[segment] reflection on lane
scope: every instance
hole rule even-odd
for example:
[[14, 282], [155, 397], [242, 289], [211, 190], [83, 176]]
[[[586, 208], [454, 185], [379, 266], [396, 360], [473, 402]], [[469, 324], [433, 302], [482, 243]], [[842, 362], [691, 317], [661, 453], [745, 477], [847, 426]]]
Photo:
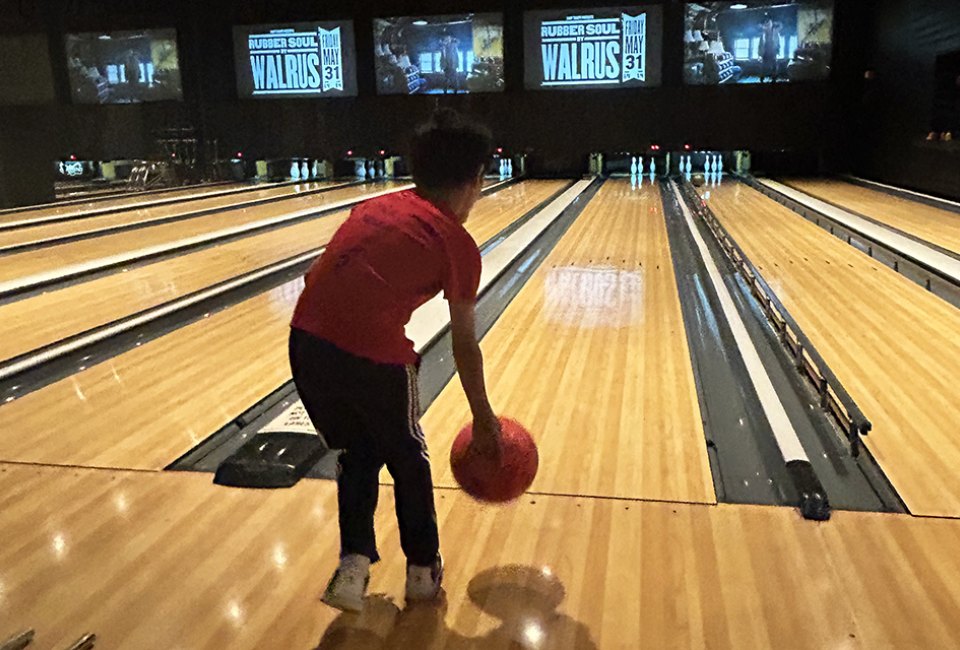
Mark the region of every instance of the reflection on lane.
[[581, 328], [624, 327], [635, 325], [643, 322], [644, 282], [642, 269], [629, 271], [603, 266], [567, 266], [550, 269], [546, 274], [544, 291], [545, 317], [549, 323]]

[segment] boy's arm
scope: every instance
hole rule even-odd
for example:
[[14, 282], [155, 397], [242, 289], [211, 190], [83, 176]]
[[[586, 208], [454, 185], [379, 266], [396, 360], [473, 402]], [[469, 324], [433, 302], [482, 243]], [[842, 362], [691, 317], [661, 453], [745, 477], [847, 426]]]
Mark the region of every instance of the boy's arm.
[[482, 354], [476, 335], [475, 314], [475, 304], [471, 302], [449, 302], [454, 358], [462, 386], [470, 406], [473, 419], [473, 443], [478, 453], [494, 456], [498, 454], [500, 432], [500, 425], [489, 402], [485, 387]]

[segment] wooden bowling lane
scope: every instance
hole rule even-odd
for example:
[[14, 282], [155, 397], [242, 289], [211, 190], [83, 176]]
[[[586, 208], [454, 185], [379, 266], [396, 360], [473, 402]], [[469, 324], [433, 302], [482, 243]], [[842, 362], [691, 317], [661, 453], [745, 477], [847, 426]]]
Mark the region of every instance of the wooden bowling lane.
[[245, 192], [244, 188], [249, 188], [253, 193], [272, 188], [268, 183], [262, 186], [244, 183], [212, 185], [208, 187], [188, 187], [173, 189], [165, 192], [149, 193], [133, 193], [112, 198], [92, 198], [88, 201], [71, 201], [64, 203], [46, 204], [33, 209], [0, 210], [0, 225], [8, 223], [33, 220], [62, 219], [81, 217], [92, 211], [130, 209], [142, 208], [160, 202], [181, 201], [229, 192], [226, 196], [236, 196]]
[[[540, 450], [540, 471], [530, 490], [535, 492], [712, 503], [715, 496], [662, 208], [657, 187], [648, 185], [634, 191], [628, 181], [607, 181], [482, 341], [488, 389], [495, 412], [516, 418], [532, 432]], [[448, 384], [421, 421], [435, 458], [434, 473], [436, 485], [455, 486], [446, 458], [456, 433], [469, 419], [469, 410], [457, 378]]]
[[[129, 181], [114, 181], [107, 185], [98, 185], [94, 186], [81, 183], [77, 185], [67, 183], [62, 188], [60, 183], [55, 183], [56, 202], [79, 200], [87, 198], [130, 195], [134, 194], [147, 195], [186, 189], [181, 187], [175, 188], [145, 190], [130, 189]], [[216, 185], [227, 188], [236, 186], [249, 185], [241, 182], [231, 183], [214, 182], [208, 185]], [[197, 189], [205, 189], [206, 184], [192, 186]]]
[[957, 388], [960, 383], [960, 311], [802, 217], [744, 185], [735, 183], [712, 189], [708, 205], [759, 270], [871, 422], [874, 430], [863, 439], [913, 514], [960, 517], [960, 438], [957, 428], [960, 416]]
[[359, 185], [332, 190], [322, 194], [299, 197], [267, 204], [219, 212], [182, 221], [171, 222], [32, 250], [0, 256], [0, 283], [40, 273], [55, 273], [61, 268], [125, 253], [173, 243], [188, 238], [212, 233], [265, 219], [275, 218], [294, 211], [306, 209], [322, 209], [326, 204], [355, 198], [401, 185], [389, 182], [385, 184]]
[[569, 185], [570, 181], [558, 180], [528, 180], [520, 183], [507, 186], [490, 196], [496, 198], [496, 202], [489, 202], [482, 212], [473, 212], [465, 225], [476, 242], [481, 245], [490, 240], [525, 212], [545, 201]]
[[314, 219], [130, 269], [124, 273], [115, 273], [0, 305], [0, 360], [7, 360], [178, 298], [324, 245], [349, 214], [349, 210], [340, 210], [321, 219]]
[[286, 197], [294, 199], [305, 192], [337, 187], [345, 184], [329, 182], [285, 186], [181, 202], [171, 203], [66, 221], [61, 221], [8, 230], [0, 230], [0, 249], [34, 245], [65, 238], [84, 236], [92, 236], [105, 230], [141, 225], [146, 226], [155, 220], [174, 219], [179, 215], [208, 210], [234, 210], [239, 203]]
[[6, 465], [0, 468], [0, 524], [5, 540], [0, 547], [0, 639], [29, 626], [37, 629], [37, 648], [62, 648], [87, 631], [96, 633], [103, 647], [279, 650], [409, 648], [568, 648], [580, 650], [615, 648], [788, 648], [793, 649], [956, 648], [956, 621], [960, 616], [960, 521], [838, 511], [827, 525], [813, 525], [786, 508], [726, 505], [674, 504], [544, 496], [497, 508], [480, 506], [457, 491], [437, 491], [437, 512], [446, 567], [443, 604], [403, 607], [405, 560], [400, 550], [391, 488], [382, 486], [376, 522], [382, 561], [375, 565], [363, 615], [340, 614], [318, 600], [338, 558], [335, 485], [326, 481], [305, 481], [290, 490], [239, 490], [212, 485], [207, 474], [146, 473]]
[[[0, 406], [0, 460], [58, 464], [160, 470], [290, 379], [286, 345], [290, 315], [303, 284], [299, 279], [245, 301]], [[498, 232], [564, 185], [562, 181], [528, 181], [481, 199], [466, 227], [473, 233], [494, 223]]]
[[215, 314], [0, 406], [0, 460], [159, 470], [236, 417], [281, 384], [290, 376], [284, 346], [291, 313], [303, 281], [298, 280]]
[[825, 201], [859, 214], [960, 255], [960, 214], [844, 181], [825, 179], [790, 178], [785, 181], [787, 185]]
[[[349, 210], [343, 210], [320, 219], [310, 220], [143, 266], [135, 267], [124, 273], [116, 273], [0, 306], [0, 362], [158, 305], [324, 245], [349, 214]], [[482, 212], [470, 224], [478, 241], [484, 242], [504, 227], [504, 218], [498, 218], [497, 210], [509, 220], [515, 218], [517, 206], [526, 207], [544, 200], [564, 186], [561, 181], [530, 181], [503, 189], [482, 203]], [[84, 309], [75, 309], [81, 303]]]

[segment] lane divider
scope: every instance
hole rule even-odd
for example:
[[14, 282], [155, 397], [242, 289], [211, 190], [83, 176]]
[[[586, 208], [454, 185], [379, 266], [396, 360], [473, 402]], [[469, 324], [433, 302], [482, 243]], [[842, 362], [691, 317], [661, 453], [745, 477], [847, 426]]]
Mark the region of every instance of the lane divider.
[[770, 425], [781, 454], [800, 495], [800, 509], [806, 519], [825, 520], [830, 517], [830, 506], [825, 490], [814, 473], [810, 460], [765, 368], [740, 314], [707, 246], [694, 222], [690, 209], [676, 184], [671, 181], [675, 197], [707, 271], [708, 277], [720, 302], [721, 309], [729, 325], [752, 385], [758, 397], [762, 409]]
[[[6, 230], [41, 225], [61, 221], [67, 221], [86, 217], [99, 216], [125, 211], [131, 211], [182, 202], [227, 196], [247, 192], [268, 190], [289, 185], [296, 185], [302, 181], [288, 183], [266, 184], [259, 186], [248, 186], [203, 193], [150, 200], [132, 204], [105, 206], [85, 211], [76, 211], [63, 214], [57, 214], [40, 217], [30, 218], [0, 224], [0, 230]], [[65, 201], [10, 209], [4, 211], [0, 211], [0, 215], [59, 207], [63, 205], [80, 204], [107, 200], [123, 197], [105, 197], [101, 199]]]
[[241, 225], [158, 245], [143, 248], [84, 262], [64, 266], [51, 270], [0, 283], [0, 297], [10, 296], [40, 287], [129, 263], [201, 246], [215, 241], [264, 229], [300, 219], [320, 215], [352, 206], [358, 203], [392, 193], [412, 188], [412, 183], [389, 189], [338, 201], [322, 206], [293, 211], [280, 216], [263, 219]]
[[[283, 194], [252, 199], [215, 207], [209, 207], [186, 212], [182, 212], [150, 218], [68, 234], [50, 236], [45, 238], [11, 244], [0, 247], [0, 254], [9, 254], [20, 250], [36, 248], [113, 233], [221, 213], [311, 196], [354, 185], [354, 183], [344, 183], [335, 185], [319, 187], [292, 194]], [[74, 221], [82, 221], [89, 217], [104, 216], [96, 214], [85, 215], [63, 219], [50, 219], [34, 223], [15, 222], [4, 225], [0, 224], [0, 231], [46, 225], [51, 222]], [[197, 200], [203, 200], [208, 197], [203, 197]], [[139, 210], [128, 210], [134, 212]]]
[[857, 184], [864, 184], [877, 187], [889, 194], [900, 195], [903, 199], [905, 195], [911, 197], [917, 201], [934, 207], [938, 207], [956, 212], [960, 212], [960, 202], [955, 201], [944, 198], [918, 192], [904, 188], [891, 185], [851, 175], [841, 175]]
[[213, 298], [219, 295], [310, 261], [320, 255], [327, 247], [323, 246], [217, 284], [188, 295], [99, 327], [49, 346], [31, 352], [26, 356], [18, 358], [0, 365], [0, 382], [19, 374], [81, 349], [134, 329], [155, 320]]
[[[204, 188], [235, 184], [237, 181], [217, 181], [219, 182], [197, 184], [192, 186], [168, 187], [149, 190], [133, 191], [118, 189], [109, 193], [95, 194], [87, 197], [67, 198], [45, 203], [20, 206], [10, 208], [0, 209], [0, 216], [11, 214], [89, 203], [95, 203], [119, 198], [144, 196], [187, 189], [195, 189], [200, 190]], [[227, 193], [233, 191], [245, 191], [256, 187], [265, 188], [286, 185], [294, 182], [279, 182], [275, 183], [248, 184], [241, 187], [224, 190], [216, 190], [212, 193]], [[196, 197], [209, 195], [201, 192], [188, 196]], [[149, 203], [145, 202], [136, 205], [145, 205]]]
[[890, 227], [881, 225], [778, 182], [767, 179], [757, 179], [757, 182], [791, 200], [817, 212], [911, 260], [938, 273], [956, 284], [960, 284], [960, 259], [943, 253], [936, 250], [925, 242], [918, 241], [897, 232]]

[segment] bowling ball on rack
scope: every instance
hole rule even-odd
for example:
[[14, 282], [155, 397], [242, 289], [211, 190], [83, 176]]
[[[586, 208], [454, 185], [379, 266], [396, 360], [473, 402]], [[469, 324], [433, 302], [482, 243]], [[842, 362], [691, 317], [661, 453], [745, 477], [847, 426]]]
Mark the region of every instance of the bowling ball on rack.
[[502, 430], [500, 444], [500, 458], [493, 458], [473, 453], [470, 447], [472, 436], [472, 423], [462, 428], [452, 446], [450, 458], [453, 475], [464, 491], [479, 501], [494, 503], [504, 503], [514, 500], [527, 490], [536, 476], [539, 460], [537, 447], [531, 435], [520, 423], [510, 418], [499, 417]]

